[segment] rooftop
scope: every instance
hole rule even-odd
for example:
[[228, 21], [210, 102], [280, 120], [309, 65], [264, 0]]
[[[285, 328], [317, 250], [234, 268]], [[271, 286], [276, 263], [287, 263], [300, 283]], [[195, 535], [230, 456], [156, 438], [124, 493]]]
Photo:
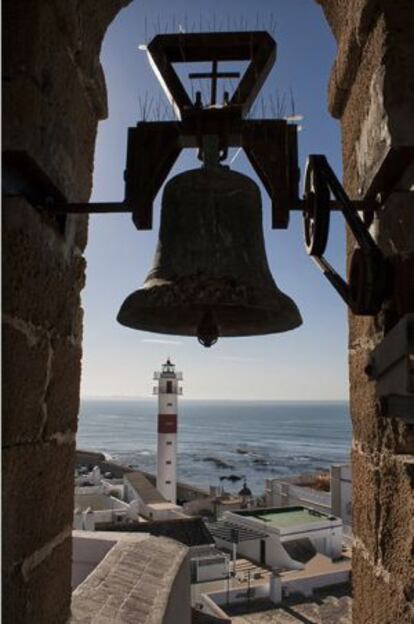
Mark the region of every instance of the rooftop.
[[155, 487], [150, 482], [141, 472], [135, 471], [134, 472], [130, 472], [125, 475], [125, 479], [134, 489], [142, 500], [144, 504], [156, 505], [162, 509], [167, 505], [169, 506], [165, 508], [170, 508], [171, 506]]
[[313, 598], [303, 598], [298, 595], [285, 599], [283, 605], [276, 606], [266, 599], [252, 601], [250, 604], [235, 605], [225, 611], [232, 617], [232, 624], [301, 624], [305, 623], [332, 624], [351, 624], [352, 620], [351, 610], [352, 604], [350, 589], [348, 585], [342, 585], [319, 590], [315, 590]]
[[99, 565], [72, 594], [72, 613], [71, 624], [100, 624], [104, 622], [146, 624], [161, 620], [167, 609], [173, 584], [187, 554], [187, 548], [175, 541], [165, 538], [150, 537], [138, 543], [123, 541], [114, 546]]
[[210, 544], [214, 544], [213, 537], [200, 517], [188, 517], [175, 519], [155, 521], [142, 523], [115, 524], [113, 530], [131, 533], [150, 533], [151, 535], [168, 537], [176, 540], [187, 546], [198, 546]]
[[237, 511], [236, 514], [266, 523], [271, 527], [278, 529], [284, 529], [299, 525], [310, 525], [320, 523], [321, 521], [338, 520], [333, 516], [329, 516], [320, 512], [304, 507], [285, 507], [280, 508], [275, 508], [252, 511]]

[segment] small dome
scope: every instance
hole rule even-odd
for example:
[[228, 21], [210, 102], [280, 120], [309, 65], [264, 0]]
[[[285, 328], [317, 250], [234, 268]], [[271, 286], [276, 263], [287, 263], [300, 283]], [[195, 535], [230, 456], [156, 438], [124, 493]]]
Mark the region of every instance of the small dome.
[[247, 486], [246, 480], [241, 490], [239, 491], [239, 495], [245, 497], [253, 495], [251, 491]]

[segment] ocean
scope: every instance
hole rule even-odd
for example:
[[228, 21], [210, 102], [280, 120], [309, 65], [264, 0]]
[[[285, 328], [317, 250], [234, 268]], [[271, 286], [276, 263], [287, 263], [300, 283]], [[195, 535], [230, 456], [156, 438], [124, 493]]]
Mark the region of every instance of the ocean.
[[[178, 434], [178, 479], [207, 488], [222, 483], [227, 491], [234, 492], [241, 488], [244, 478], [254, 494], [263, 494], [266, 478], [280, 478], [329, 469], [331, 463], [348, 463], [351, 440], [351, 428], [348, 403], [342, 402], [196, 401], [183, 399], [179, 401]], [[77, 442], [77, 448], [104, 451], [122, 463], [155, 473], [157, 432], [157, 399], [134, 400], [84, 399], [81, 404]], [[231, 475], [240, 476], [240, 481], [233, 483], [226, 478]]]

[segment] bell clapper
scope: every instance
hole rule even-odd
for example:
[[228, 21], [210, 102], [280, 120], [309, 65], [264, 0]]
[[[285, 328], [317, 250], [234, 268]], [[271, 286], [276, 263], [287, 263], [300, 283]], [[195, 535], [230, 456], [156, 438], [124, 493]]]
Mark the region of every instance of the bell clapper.
[[199, 324], [197, 328], [197, 338], [200, 344], [207, 348], [211, 347], [217, 342], [218, 338], [218, 328], [211, 310], [207, 310], [204, 314], [202, 319]]

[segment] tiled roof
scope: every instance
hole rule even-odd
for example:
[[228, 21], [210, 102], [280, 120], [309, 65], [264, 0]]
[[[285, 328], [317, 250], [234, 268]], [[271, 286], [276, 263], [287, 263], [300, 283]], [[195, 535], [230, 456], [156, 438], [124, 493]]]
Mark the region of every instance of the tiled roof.
[[151, 537], [138, 543], [120, 542], [110, 550], [104, 559], [88, 577], [72, 594], [72, 616], [70, 624], [138, 624], [151, 624], [162, 621], [171, 600], [171, 593], [175, 580], [183, 565], [188, 551], [182, 544], [163, 538]]
[[130, 472], [125, 475], [125, 480], [129, 482], [144, 503], [145, 504], [159, 503], [163, 503], [167, 502], [166, 500], [141, 472]]
[[191, 517], [187, 518], [182, 518], [166, 520], [154, 521], [146, 523], [127, 523], [129, 524], [118, 523], [107, 527], [102, 524], [102, 529], [107, 530], [115, 530], [125, 532], [139, 532], [150, 533], [151, 535], [168, 537], [182, 543], [187, 546], [198, 546], [210, 544], [214, 544], [214, 540], [201, 518], [197, 517]]

